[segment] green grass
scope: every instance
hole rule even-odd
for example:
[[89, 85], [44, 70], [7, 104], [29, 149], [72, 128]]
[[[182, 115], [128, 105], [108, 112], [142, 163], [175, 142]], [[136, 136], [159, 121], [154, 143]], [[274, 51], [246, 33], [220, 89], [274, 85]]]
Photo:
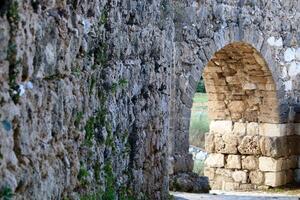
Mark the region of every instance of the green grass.
[[194, 103], [204, 103], [208, 102], [208, 97], [206, 93], [195, 93], [193, 100]]
[[201, 148], [204, 148], [205, 133], [209, 131], [209, 125], [210, 121], [208, 117], [207, 108], [207, 104], [208, 98], [206, 93], [196, 93], [193, 100], [193, 104], [191, 116], [189, 132], [189, 138], [190, 144]]

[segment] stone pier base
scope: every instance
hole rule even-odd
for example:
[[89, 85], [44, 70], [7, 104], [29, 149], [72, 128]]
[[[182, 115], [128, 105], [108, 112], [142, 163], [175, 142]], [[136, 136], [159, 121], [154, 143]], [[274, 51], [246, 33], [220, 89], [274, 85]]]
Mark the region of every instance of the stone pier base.
[[225, 190], [240, 190], [263, 189], [269, 187], [276, 187], [281, 186], [299, 179], [299, 171], [298, 156], [300, 152], [299, 141], [300, 143], [300, 136], [298, 136], [296, 125], [286, 124], [252, 123], [246, 123], [226, 121], [212, 121], [210, 127], [210, 132], [206, 134], [206, 149], [209, 153], [207, 160], [206, 158], [204, 173], [209, 179], [211, 188]]

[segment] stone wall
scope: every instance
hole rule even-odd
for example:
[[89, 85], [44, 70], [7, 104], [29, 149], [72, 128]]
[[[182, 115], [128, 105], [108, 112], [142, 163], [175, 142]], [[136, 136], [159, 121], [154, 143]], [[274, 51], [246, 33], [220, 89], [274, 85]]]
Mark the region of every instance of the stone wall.
[[[203, 1], [191, 1], [176, 4], [178, 13], [182, 16], [180, 20], [175, 20], [176, 34], [176, 61], [172, 76], [173, 86], [171, 93], [174, 105], [171, 109], [170, 136], [170, 159], [173, 164], [170, 173], [179, 173], [190, 169], [193, 164], [188, 153], [188, 131], [193, 97], [198, 82], [203, 74], [209, 98], [209, 111], [213, 122], [210, 128], [215, 129], [221, 124], [223, 129], [216, 133], [212, 129], [205, 140], [209, 151], [217, 154], [211, 155], [221, 159], [220, 163], [213, 163], [214, 167], [205, 169], [215, 187], [220, 188], [236, 189], [250, 186], [254, 189], [258, 185], [278, 186], [290, 181], [291, 169], [299, 167], [294, 164], [290, 166], [283, 166], [267, 172], [259, 167], [259, 160], [262, 163], [276, 160], [280, 163], [282, 159], [293, 158], [299, 151], [290, 147], [298, 142], [299, 110], [299, 80], [300, 68], [297, 54], [300, 44], [300, 38], [296, 30], [300, 27], [299, 20], [300, 1], [223, 1], [205, 0]], [[246, 168], [230, 165], [232, 161], [240, 162], [248, 156], [253, 156], [257, 163], [257, 173], [266, 173], [260, 184], [252, 183], [250, 177], [255, 175]], [[246, 179], [234, 181], [232, 174], [235, 170], [237, 174], [243, 175]], [[228, 182], [227, 187], [217, 182], [221, 176]], [[294, 179], [298, 177], [295, 169]], [[284, 178], [288, 173], [290, 178]], [[211, 178], [213, 173], [216, 178]], [[277, 178], [272, 180], [272, 176]]]
[[[270, 100], [276, 96], [277, 103], [271, 112], [263, 106], [257, 107], [260, 112], [254, 119], [264, 118], [264, 122], [272, 124], [274, 119], [278, 124], [300, 122], [299, 95], [299, 22], [300, 1], [240, 1], [190, 0], [186, 1], [150, 0], [135, 1], [131, 0], [81, 0], [39, 0], [6, 0], [0, 7], [0, 135], [0, 188], [9, 187], [15, 194], [16, 199], [59, 199], [65, 197], [76, 199], [85, 196], [110, 199], [134, 198], [139, 199], [166, 199], [168, 194], [168, 176], [167, 167], [173, 173], [192, 170], [192, 157], [188, 153], [188, 128], [193, 95], [204, 68], [215, 53], [230, 44], [240, 42], [255, 49], [265, 61], [269, 70], [264, 81], [266, 89], [272, 76], [274, 83], [271, 87], [275, 92]], [[245, 103], [244, 109], [232, 119], [228, 113], [222, 120], [230, 119], [231, 123], [247, 123], [253, 116]], [[269, 142], [275, 145], [282, 144], [272, 137]], [[219, 156], [230, 157], [224, 152], [219, 152]], [[242, 98], [244, 102], [255, 93]], [[272, 118], [266, 118], [266, 114], [272, 113]], [[263, 157], [274, 157], [261, 153]], [[235, 49], [236, 56], [241, 49]]]
[[166, 168], [167, 152], [169, 85], [169, 75], [173, 61], [173, 40], [174, 34], [173, 17], [168, 0], [141, 1], [105, 0], [49, 0], [8, 0], [0, 4], [0, 135], [0, 190], [10, 188], [17, 199], [77, 199], [81, 197], [102, 199], [125, 199], [134, 197], [134, 199], [166, 199], [168, 194], [168, 176]]

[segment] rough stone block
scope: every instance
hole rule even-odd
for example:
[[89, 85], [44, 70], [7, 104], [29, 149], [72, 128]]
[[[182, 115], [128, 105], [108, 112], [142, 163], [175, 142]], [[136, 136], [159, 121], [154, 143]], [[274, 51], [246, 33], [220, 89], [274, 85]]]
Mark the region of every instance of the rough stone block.
[[229, 191], [238, 190], [240, 185], [239, 183], [233, 182], [224, 182], [222, 189], [222, 190]]
[[282, 171], [278, 172], [269, 172], [265, 173], [265, 185], [273, 187], [277, 187], [285, 184], [285, 171]]
[[258, 159], [254, 156], [243, 156], [242, 159], [242, 169], [252, 170], [256, 170], [258, 167]]
[[204, 167], [204, 176], [207, 176], [209, 180], [213, 180], [215, 176], [215, 169], [210, 167]]
[[240, 113], [244, 112], [245, 108], [245, 104], [244, 101], [233, 101], [229, 103], [228, 107], [231, 113]]
[[231, 169], [241, 169], [241, 156], [239, 155], [228, 155], [226, 162], [226, 168]]
[[210, 132], [213, 133], [218, 133], [222, 134], [231, 133], [232, 131], [232, 121], [226, 120], [220, 120], [218, 121], [211, 121], [210, 124]]
[[272, 157], [280, 157], [291, 154], [290, 153], [290, 151], [287, 144], [288, 144], [288, 142], [287, 137], [261, 137], [259, 143], [260, 143], [260, 147], [262, 154], [262, 155]]
[[247, 135], [258, 135], [259, 133], [259, 127], [258, 123], [254, 122], [251, 122], [247, 124]]
[[263, 136], [276, 137], [286, 136], [287, 134], [287, 125], [285, 124], [277, 124], [265, 123], [261, 123], [259, 126], [259, 134]]
[[214, 151], [214, 146], [215, 148], [214, 141], [214, 134], [208, 133], [206, 133], [205, 136], [205, 150], [209, 153], [215, 152]]
[[259, 144], [259, 136], [245, 136], [241, 141], [240, 145], [238, 147], [238, 151], [242, 154], [252, 154], [256, 155], [261, 154], [261, 152]]
[[244, 123], [239, 122], [235, 122], [234, 125], [233, 129], [233, 133], [237, 135], [242, 135], [242, 136], [246, 134], [246, 124]]
[[235, 182], [243, 183], [247, 183], [247, 172], [243, 171], [235, 171], [232, 173], [232, 177]]
[[219, 153], [232, 154], [236, 154], [237, 152], [237, 147], [238, 143], [237, 136], [236, 136], [232, 134], [222, 134], [224, 135], [219, 134], [215, 134], [214, 139], [215, 148], [215, 152]]
[[225, 161], [224, 155], [222, 154], [209, 154], [208, 158], [205, 161], [205, 165], [209, 167], [224, 167]]
[[264, 183], [264, 174], [262, 172], [258, 171], [251, 171], [249, 174], [249, 176], [250, 182], [256, 185], [260, 185]]
[[275, 172], [280, 171], [284, 169], [284, 159], [280, 158], [279, 159], [275, 159], [270, 157], [260, 157], [259, 160], [259, 168], [261, 171], [268, 172]]
[[239, 189], [243, 191], [250, 191], [254, 189], [254, 185], [252, 184], [240, 184]]
[[219, 168], [217, 170], [216, 168], [215, 174], [219, 176], [217, 177], [222, 177], [223, 179], [224, 180], [229, 181], [227, 180], [232, 180], [232, 173], [233, 171], [229, 169]]

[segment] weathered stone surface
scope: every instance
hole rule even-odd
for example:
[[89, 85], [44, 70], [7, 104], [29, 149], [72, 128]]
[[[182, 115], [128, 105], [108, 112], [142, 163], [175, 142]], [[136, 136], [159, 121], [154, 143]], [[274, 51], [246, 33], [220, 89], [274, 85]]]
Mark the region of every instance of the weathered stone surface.
[[215, 176], [215, 168], [208, 167], [204, 167], [204, 176], [207, 176], [209, 180], [213, 180]]
[[260, 185], [264, 183], [264, 174], [262, 172], [258, 171], [251, 171], [249, 174], [249, 178], [251, 183], [256, 185]]
[[281, 171], [279, 172], [266, 172], [265, 175], [265, 182], [264, 184], [268, 186], [275, 187], [282, 185], [286, 184], [285, 183], [285, 171]]
[[243, 171], [235, 171], [232, 173], [232, 177], [235, 182], [243, 183], [247, 183], [248, 175], [247, 177], [247, 172]]
[[209, 167], [224, 167], [225, 163], [225, 158], [223, 154], [209, 154], [209, 155], [205, 161], [205, 165]]
[[258, 135], [259, 133], [259, 127], [258, 123], [254, 122], [249, 122], [251, 123], [247, 123], [247, 135]]
[[258, 158], [257, 158], [254, 156], [242, 156], [242, 169], [253, 170], [259, 169], [258, 168]]
[[285, 169], [284, 163], [284, 159], [280, 158], [279, 159], [275, 159], [270, 157], [259, 157], [259, 170], [266, 172], [266, 171], [268, 172], [275, 171], [273, 172], [281, 171]]
[[[0, 173], [0, 186], [9, 185], [16, 194], [16, 199], [60, 199], [71, 195], [77, 200], [84, 193], [106, 189], [107, 177], [113, 177], [114, 192], [128, 186], [136, 199], [166, 199], [168, 192], [167, 158], [177, 155], [183, 159], [188, 153], [188, 129], [193, 96], [205, 65], [207, 70], [203, 74], [207, 84], [208, 93], [214, 95], [209, 104], [209, 111], [213, 120], [230, 121], [231, 127], [211, 126], [219, 132], [229, 134], [234, 122], [246, 123], [251, 122], [281, 124], [294, 121], [299, 123], [299, 48], [297, 44], [299, 15], [288, 16], [299, 8], [298, 1], [275, 1], [267, 4], [259, 2], [217, 1], [212, 2], [155, 0], [151, 1], [108, 1], [83, 0], [79, 1], [7, 1], [1, 6], [0, 25], [0, 147], [1, 154]], [[259, 154], [256, 138], [243, 138], [239, 146], [240, 154]], [[288, 156], [300, 153], [298, 137], [288, 139]], [[174, 163], [176, 171], [191, 170], [191, 163], [188, 158], [181, 162], [178, 158]], [[266, 156], [281, 155], [274, 145], [263, 152]], [[263, 135], [279, 136], [284, 132], [276, 128], [271, 132], [262, 132]], [[80, 181], [77, 174], [89, 174]], [[257, 131], [249, 131], [249, 135], [255, 135]], [[86, 187], [81, 187], [81, 183], [88, 183]], [[115, 194], [118, 199], [121, 194]]]
[[241, 156], [239, 155], [228, 155], [226, 161], [226, 165], [225, 167], [229, 169], [241, 169]]
[[207, 133], [205, 135], [205, 150], [210, 153], [213, 153], [215, 148], [214, 135], [215, 134]]
[[259, 134], [263, 136], [272, 137], [279, 137], [286, 136], [287, 134], [287, 125], [285, 124], [275, 124], [265, 123], [261, 123], [259, 126]]
[[232, 128], [232, 121], [228, 121], [230, 120], [226, 121], [211, 121], [210, 126], [210, 131], [211, 133], [226, 134], [231, 134]]
[[170, 177], [170, 190], [173, 191], [178, 191], [196, 193], [208, 193], [210, 189], [209, 183], [207, 177], [199, 177], [199, 175], [191, 172], [187, 173], [179, 173], [175, 175]]
[[242, 135], [242, 136], [246, 134], [246, 125], [245, 123], [235, 122], [234, 125], [233, 129], [233, 133], [238, 135]]
[[214, 138], [215, 150], [216, 154], [217, 153], [233, 154], [237, 153], [237, 149], [238, 141], [237, 136], [231, 133], [229, 134], [215, 134]]
[[238, 147], [238, 151], [242, 154], [252, 154], [256, 155], [261, 153], [260, 147], [259, 144], [259, 136], [244, 136], [242, 140]]
[[290, 152], [289, 148], [294, 148], [295, 146], [294, 147], [288, 145], [288, 138], [286, 137], [261, 137], [260, 142], [259, 140], [260, 146], [260, 150], [261, 148], [262, 155], [272, 157], [280, 157], [285, 156], [291, 154], [291, 150]]

